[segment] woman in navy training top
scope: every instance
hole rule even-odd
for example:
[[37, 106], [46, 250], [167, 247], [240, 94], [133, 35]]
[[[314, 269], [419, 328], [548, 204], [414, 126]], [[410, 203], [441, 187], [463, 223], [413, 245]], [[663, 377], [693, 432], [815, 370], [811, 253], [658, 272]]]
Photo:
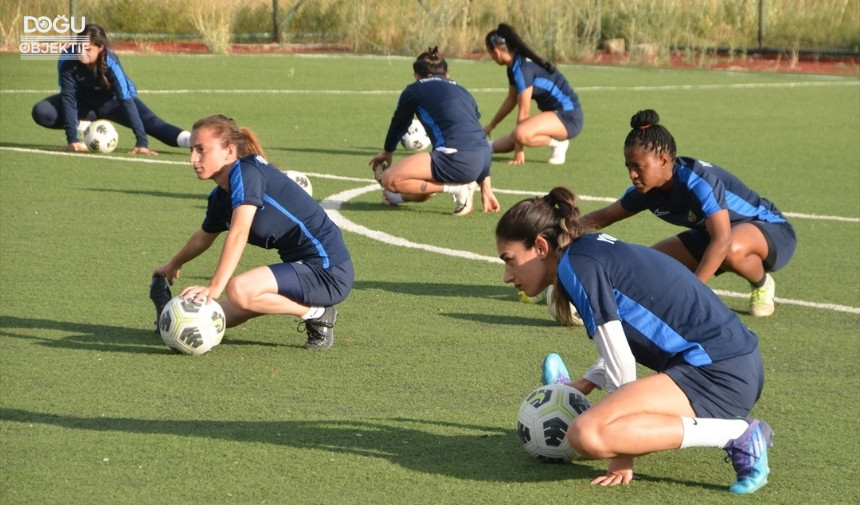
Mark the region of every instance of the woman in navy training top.
[[[551, 149], [550, 164], [559, 165], [565, 162], [569, 141], [581, 132], [584, 120], [583, 112], [578, 97], [566, 79], [554, 64], [538, 56], [509, 25], [500, 24], [497, 29], [488, 33], [485, 39], [486, 47], [492, 58], [497, 64], [506, 66], [509, 85], [508, 95], [491, 121], [484, 129], [487, 135], [517, 106], [517, 125], [512, 132], [492, 142], [493, 151], [503, 153], [514, 151], [514, 157], [510, 164], [522, 164], [525, 160], [523, 146], [536, 147], [548, 145]], [[536, 102], [539, 112], [531, 117], [530, 106], [532, 98]]]
[[[649, 247], [627, 244], [605, 234], [584, 234], [575, 195], [566, 188], [556, 187], [547, 196], [530, 198], [517, 203], [501, 217], [496, 229], [497, 249], [505, 264], [504, 279], [532, 297], [554, 284], [552, 302], [560, 322], [570, 325], [573, 304], [600, 357], [582, 378], [572, 382], [559, 354], [550, 354], [544, 362], [542, 383], [565, 383], [588, 395], [595, 387], [607, 389], [608, 394], [574, 420], [568, 428], [568, 441], [578, 454], [595, 459], [611, 458], [607, 473], [591, 482], [604, 486], [629, 483], [633, 477], [633, 457], [654, 452], [692, 447], [714, 447], [726, 450], [738, 477], [729, 490], [733, 493], [751, 493], [766, 483], [768, 474], [767, 449], [771, 444], [771, 428], [761, 420], [741, 418], [749, 413], [762, 391], [764, 374], [757, 338], [717, 296], [677, 261]], [[651, 375], [636, 379], [636, 363], [656, 371]]]
[[[482, 204], [485, 212], [497, 212], [501, 208], [492, 191], [490, 173], [491, 153], [479, 121], [480, 115], [476, 102], [467, 90], [449, 78], [447, 63], [435, 47], [420, 54], [413, 64], [414, 82], [408, 85], [401, 94], [386, 135], [383, 150], [374, 156], [369, 162], [377, 179], [383, 187], [383, 204], [396, 205], [403, 202], [423, 202], [440, 192], [452, 194], [455, 203], [454, 216], [466, 216], [473, 210], [473, 192], [478, 184], [482, 193]], [[412, 154], [392, 165], [393, 152], [412, 121], [415, 116], [424, 126], [433, 147], [432, 151]]]
[[[206, 216], [201, 227], [169, 262], [153, 271], [152, 295], [158, 313], [171, 297], [167, 285], [179, 277], [182, 266], [207, 250], [222, 231], [227, 234], [214, 275], [206, 286], [189, 286], [181, 291], [180, 296], [197, 300], [216, 300], [225, 292], [228, 298], [219, 302], [224, 309], [228, 328], [264, 314], [288, 314], [302, 317], [308, 337], [304, 347], [315, 350], [331, 348], [334, 336], [333, 328], [337, 318], [336, 304], [344, 300], [353, 286], [354, 274], [352, 261], [339, 229], [329, 218], [320, 205], [290, 178], [265, 160], [263, 151], [255, 135], [247, 128], [239, 128], [233, 120], [221, 115], [202, 118], [194, 124], [191, 136], [191, 164], [199, 179], [208, 179], [218, 184], [209, 196]], [[280, 263], [255, 268], [233, 276], [247, 243], [268, 249], [278, 249]]]
[[35, 104], [32, 110], [32, 117], [37, 124], [48, 128], [65, 130], [68, 151], [87, 151], [86, 145], [80, 140], [80, 134], [92, 120], [107, 119], [132, 129], [135, 137], [135, 146], [131, 153], [158, 155], [149, 149], [147, 135], [151, 135], [167, 145], [175, 147], [189, 147], [189, 132], [162, 120], [137, 97], [136, 87], [125, 73], [116, 54], [108, 48], [108, 39], [102, 27], [89, 23], [78, 36], [87, 38], [88, 47], [73, 59], [61, 59], [58, 65], [60, 93], [49, 97]]
[[633, 184], [619, 200], [582, 218], [583, 226], [599, 229], [648, 209], [656, 216], [666, 221], [690, 229], [659, 242], [652, 247], [675, 258], [696, 274], [703, 283], [725, 271], [735, 272], [751, 284], [749, 313], [754, 316], [770, 316], [774, 311], [775, 282], [768, 273], [784, 267], [793, 256], [797, 245], [795, 230], [773, 203], [757, 194], [736, 177], [719, 166], [690, 157], [676, 157], [675, 140], [666, 128], [659, 123], [659, 116], [655, 111], [648, 109], [636, 113], [631, 119], [631, 128], [624, 145], [625, 164]]

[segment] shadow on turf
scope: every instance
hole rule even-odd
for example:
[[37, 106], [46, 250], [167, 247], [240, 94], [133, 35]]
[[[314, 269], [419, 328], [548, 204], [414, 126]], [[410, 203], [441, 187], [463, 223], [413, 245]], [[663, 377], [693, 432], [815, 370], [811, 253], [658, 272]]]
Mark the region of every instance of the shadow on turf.
[[[255, 421], [169, 420], [104, 417], [93, 418], [50, 414], [10, 408], [0, 408], [0, 421], [51, 425], [73, 430], [200, 437], [255, 444], [266, 444], [384, 459], [408, 469], [428, 474], [441, 475], [467, 480], [510, 482], [534, 482], [592, 478], [600, 473], [589, 464], [551, 465], [537, 463], [521, 449], [514, 429], [502, 429], [462, 424], [408, 419], [389, 419], [374, 421]], [[448, 431], [452, 434], [427, 433], [422, 427], [437, 431]], [[328, 454], [321, 456], [310, 454], [305, 458], [331, 458]]]
[[[120, 352], [140, 354], [160, 354], [175, 355], [163, 343], [160, 336], [149, 328], [145, 329], [42, 319], [23, 318], [8, 316], [0, 316], [0, 335], [30, 341], [46, 347], [79, 350], [89, 350], [101, 352]], [[305, 341], [296, 338], [293, 343], [278, 344], [269, 342], [231, 339], [227, 338], [224, 342], [230, 345], [249, 345], [267, 347], [291, 346], [299, 349]], [[71, 334], [60, 338], [39, 337], [38, 330], [56, 331]]]

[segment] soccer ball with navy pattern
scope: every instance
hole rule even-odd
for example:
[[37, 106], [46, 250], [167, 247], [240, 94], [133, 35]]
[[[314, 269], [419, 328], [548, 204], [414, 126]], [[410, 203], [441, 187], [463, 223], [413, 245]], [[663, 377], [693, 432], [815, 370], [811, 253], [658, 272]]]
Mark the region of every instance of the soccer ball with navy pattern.
[[158, 323], [160, 335], [167, 346], [178, 353], [190, 355], [201, 355], [207, 353], [221, 342], [226, 328], [226, 320], [223, 310], [216, 300], [208, 303], [199, 303], [177, 296], [170, 300], [161, 313]]
[[580, 457], [571, 447], [567, 439], [567, 431], [570, 423], [579, 415], [591, 406], [588, 398], [575, 388], [561, 384], [550, 384], [536, 389], [527, 396], [520, 406], [517, 423], [517, 432], [525, 450], [538, 460], [549, 463], [566, 463]]

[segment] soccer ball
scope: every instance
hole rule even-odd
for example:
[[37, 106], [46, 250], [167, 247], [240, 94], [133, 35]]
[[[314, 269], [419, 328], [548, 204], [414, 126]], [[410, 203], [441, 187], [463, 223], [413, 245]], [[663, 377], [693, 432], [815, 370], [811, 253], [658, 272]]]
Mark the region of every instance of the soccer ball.
[[580, 456], [572, 449], [567, 439], [567, 431], [570, 423], [578, 416], [591, 406], [586, 396], [571, 386], [560, 384], [552, 384], [537, 388], [526, 397], [520, 407], [517, 422], [517, 432], [525, 450], [538, 460], [549, 463], [566, 463]]
[[195, 303], [191, 298], [185, 299], [178, 296], [170, 300], [161, 313], [158, 324], [161, 337], [165, 344], [176, 352], [189, 355], [200, 355], [205, 354], [221, 342], [226, 328], [226, 319], [222, 308], [215, 300], [207, 303]]
[[98, 151], [104, 153], [110, 153], [116, 148], [118, 141], [118, 133], [112, 123], [106, 120], [97, 120], [90, 123], [83, 133], [83, 140], [88, 149], [92, 151]]
[[414, 119], [399, 143], [407, 150], [414, 151], [419, 151], [427, 148], [430, 144], [430, 140], [423, 126], [418, 119]]
[[281, 172], [291, 179], [304, 189], [307, 194], [313, 197], [313, 190], [311, 182], [308, 177], [304, 174], [298, 171], [292, 170], [285, 170]]
[[[554, 286], [550, 285], [545, 291], [545, 297], [549, 313], [557, 322], [558, 320], [556, 307], [553, 302], [552, 297]], [[583, 326], [584, 324], [575, 307], [572, 303], [569, 303], [572, 322], [575, 326]]]

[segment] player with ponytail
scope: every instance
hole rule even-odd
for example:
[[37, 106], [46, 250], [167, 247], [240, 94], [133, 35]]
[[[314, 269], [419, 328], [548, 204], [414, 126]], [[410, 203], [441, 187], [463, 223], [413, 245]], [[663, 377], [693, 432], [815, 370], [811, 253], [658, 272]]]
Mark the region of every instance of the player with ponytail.
[[[511, 133], [492, 141], [493, 152], [515, 152], [511, 164], [521, 164], [525, 162], [524, 146], [530, 147], [549, 146], [552, 150], [548, 163], [558, 165], [565, 163], [569, 141], [581, 132], [584, 120], [583, 112], [577, 95], [564, 76], [558, 70], [555, 65], [536, 54], [509, 25], [502, 23], [485, 37], [486, 49], [497, 64], [506, 66], [509, 85], [508, 94], [494, 117], [483, 129], [488, 136], [492, 131], [514, 108], [518, 108], [516, 125]], [[540, 112], [531, 116], [530, 102], [534, 99]]]
[[[188, 286], [181, 291], [180, 296], [199, 300], [216, 300], [225, 292], [226, 299], [220, 300], [229, 328], [264, 314], [287, 314], [301, 317], [307, 336], [305, 348], [317, 350], [331, 348], [334, 336], [333, 328], [337, 318], [336, 305], [346, 298], [354, 283], [354, 270], [350, 255], [339, 229], [322, 208], [304, 189], [265, 159], [261, 144], [250, 129], [239, 127], [234, 120], [222, 115], [213, 115], [198, 120], [192, 129], [190, 162], [199, 179], [209, 179], [216, 183], [216, 188], [210, 193], [206, 215], [201, 227], [169, 262], [154, 271], [150, 294], [158, 315], [171, 297], [168, 285], [179, 277], [182, 266], [207, 250], [222, 231], [227, 233], [214, 275], [206, 286]], [[277, 250], [282, 262], [255, 268], [234, 276], [246, 244]]]
[[[565, 383], [587, 395], [597, 388], [609, 393], [576, 418], [568, 427], [567, 438], [575, 452], [589, 459], [611, 459], [607, 473], [591, 481], [603, 487], [629, 483], [633, 477], [633, 458], [653, 452], [693, 447], [709, 447], [725, 449], [736, 473], [736, 481], [729, 489], [731, 493], [749, 494], [766, 484], [769, 471], [767, 456], [772, 431], [766, 423], [747, 417], [763, 390], [764, 372], [756, 335], [714, 293], [679, 262], [649, 247], [625, 243], [607, 234], [591, 233], [580, 214], [574, 192], [559, 186], [546, 195], [519, 201], [502, 216], [496, 227], [497, 249], [504, 264], [504, 280], [532, 297], [554, 284], [553, 299], [559, 321], [570, 323], [571, 303], [578, 313], [587, 334], [595, 343], [599, 358], [580, 379], [572, 380], [559, 354], [552, 353], [544, 360], [542, 384]], [[636, 379], [637, 363], [656, 373]]]
[[588, 226], [599, 229], [647, 209], [665, 221], [689, 229], [659, 242], [652, 247], [673, 257], [695, 273], [703, 283], [726, 271], [734, 272], [750, 283], [750, 314], [758, 317], [771, 315], [774, 311], [775, 282], [769, 273], [784, 267], [795, 253], [797, 239], [793, 227], [774, 204], [745, 185], [740, 179], [719, 166], [694, 158], [677, 156], [675, 140], [654, 110], [645, 109], [632, 116], [624, 147], [625, 162], [628, 174], [633, 184], [618, 201], [582, 217]]

